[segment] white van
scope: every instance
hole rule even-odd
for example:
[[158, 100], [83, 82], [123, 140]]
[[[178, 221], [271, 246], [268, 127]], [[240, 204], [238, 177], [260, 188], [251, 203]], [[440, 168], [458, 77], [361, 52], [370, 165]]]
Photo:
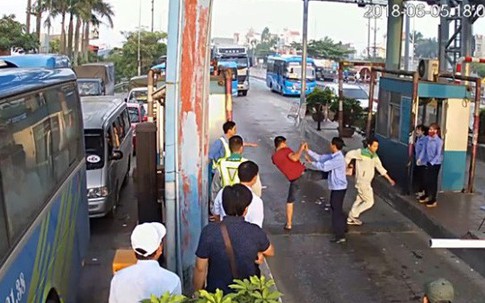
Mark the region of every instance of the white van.
[[125, 102], [112, 96], [98, 96], [81, 98], [81, 102], [83, 114], [86, 155], [87, 185], [90, 217], [100, 217], [113, 214], [119, 202], [121, 188], [128, 181], [131, 164], [131, 157], [133, 149], [132, 142], [132, 130], [128, 110]]

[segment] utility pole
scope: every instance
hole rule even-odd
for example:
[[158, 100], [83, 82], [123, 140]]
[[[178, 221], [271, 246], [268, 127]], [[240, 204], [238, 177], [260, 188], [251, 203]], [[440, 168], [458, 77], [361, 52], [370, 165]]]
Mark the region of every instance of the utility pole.
[[31, 17], [32, 3], [31, 1], [33, 0], [27, 0], [26, 15], [26, 29], [27, 33], [30, 33], [31, 21]]
[[307, 75], [306, 71], [307, 67], [307, 54], [308, 24], [308, 20], [309, 0], [304, 0], [303, 23], [302, 51], [302, 59], [301, 80], [300, 105], [298, 115], [298, 119], [301, 119], [300, 113], [302, 108], [306, 101], [306, 81]]
[[377, 18], [374, 18], [374, 40], [373, 55], [374, 61], [377, 57], [377, 45], [376, 41], [377, 33]]
[[152, 0], [151, 3], [151, 32], [154, 32], [154, 0]]
[[141, 0], [139, 2], [139, 17], [138, 36], [138, 43], [137, 52], [138, 70], [138, 76], [142, 75], [141, 74]]
[[405, 17], [405, 42], [404, 61], [404, 69], [407, 71], [411, 70], [410, 69], [409, 59], [410, 53], [410, 23], [411, 19], [409, 15], [406, 14]]
[[371, 57], [371, 52], [370, 54], [371, 46], [371, 21], [370, 23], [371, 18], [369, 16], [368, 21], [368, 32], [367, 36], [368, 40], [367, 45], [367, 56], [369, 60]]

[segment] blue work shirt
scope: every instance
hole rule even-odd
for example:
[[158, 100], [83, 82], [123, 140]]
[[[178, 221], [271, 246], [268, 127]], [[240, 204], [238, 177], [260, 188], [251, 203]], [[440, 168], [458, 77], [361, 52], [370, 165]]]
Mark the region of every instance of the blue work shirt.
[[[265, 232], [259, 226], [245, 221], [244, 217], [225, 216], [223, 221], [227, 227], [230, 240], [233, 247], [239, 279], [243, 279], [248, 278], [254, 275], [261, 276], [259, 267], [255, 262], [258, 257], [258, 252], [265, 252], [270, 246], [270, 242]], [[210, 223], [204, 227], [200, 236], [198, 247], [196, 251], [196, 256], [200, 258], [209, 260], [206, 291], [213, 292], [218, 288], [225, 293], [235, 292], [228, 287], [233, 281], [232, 272], [229, 258], [226, 252], [224, 241], [219, 223]]]
[[331, 154], [320, 155], [310, 150], [309, 149], [308, 154], [317, 161], [312, 162], [312, 164], [316, 169], [326, 172], [329, 172], [328, 181], [328, 186], [330, 190], [342, 190], [347, 189], [346, 166], [345, 159], [341, 151]]
[[442, 156], [443, 140], [437, 135], [433, 137], [426, 136], [425, 142], [425, 146], [421, 152], [420, 158], [423, 163], [433, 165], [442, 165]]
[[424, 136], [420, 136], [422, 137], [418, 137], [415, 144], [415, 156], [416, 160], [421, 160], [421, 165], [417, 165], [419, 166], [423, 166], [426, 165], [426, 162], [419, 158], [422, 154], [422, 152], [426, 145], [426, 137]]
[[[213, 162], [216, 162], [220, 159], [225, 157], [225, 149], [223, 144], [221, 140], [221, 138], [218, 138], [211, 146], [209, 150], [209, 158], [210, 164], [212, 168]], [[223, 137], [226, 141], [227, 143], [227, 138]], [[215, 169], [212, 169], [212, 172], [215, 172]]]

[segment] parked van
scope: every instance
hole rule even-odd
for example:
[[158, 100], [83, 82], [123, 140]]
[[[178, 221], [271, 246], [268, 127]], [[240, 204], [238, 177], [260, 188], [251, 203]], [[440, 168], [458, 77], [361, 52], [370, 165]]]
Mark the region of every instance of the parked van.
[[121, 189], [128, 181], [131, 164], [131, 157], [133, 149], [132, 142], [132, 130], [128, 110], [125, 102], [112, 96], [94, 96], [92, 97], [82, 97], [81, 102], [83, 114], [86, 155], [87, 182], [89, 209], [90, 217], [100, 217], [113, 214], [119, 202]]

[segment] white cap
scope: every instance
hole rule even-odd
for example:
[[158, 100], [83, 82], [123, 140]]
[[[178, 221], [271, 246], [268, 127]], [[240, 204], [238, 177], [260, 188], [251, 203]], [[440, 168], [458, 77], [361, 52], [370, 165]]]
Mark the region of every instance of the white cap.
[[136, 254], [147, 257], [154, 253], [160, 246], [163, 238], [166, 234], [166, 229], [164, 225], [160, 223], [153, 222], [151, 223], [144, 223], [136, 226], [132, 233], [131, 237], [131, 241], [132, 247]]

